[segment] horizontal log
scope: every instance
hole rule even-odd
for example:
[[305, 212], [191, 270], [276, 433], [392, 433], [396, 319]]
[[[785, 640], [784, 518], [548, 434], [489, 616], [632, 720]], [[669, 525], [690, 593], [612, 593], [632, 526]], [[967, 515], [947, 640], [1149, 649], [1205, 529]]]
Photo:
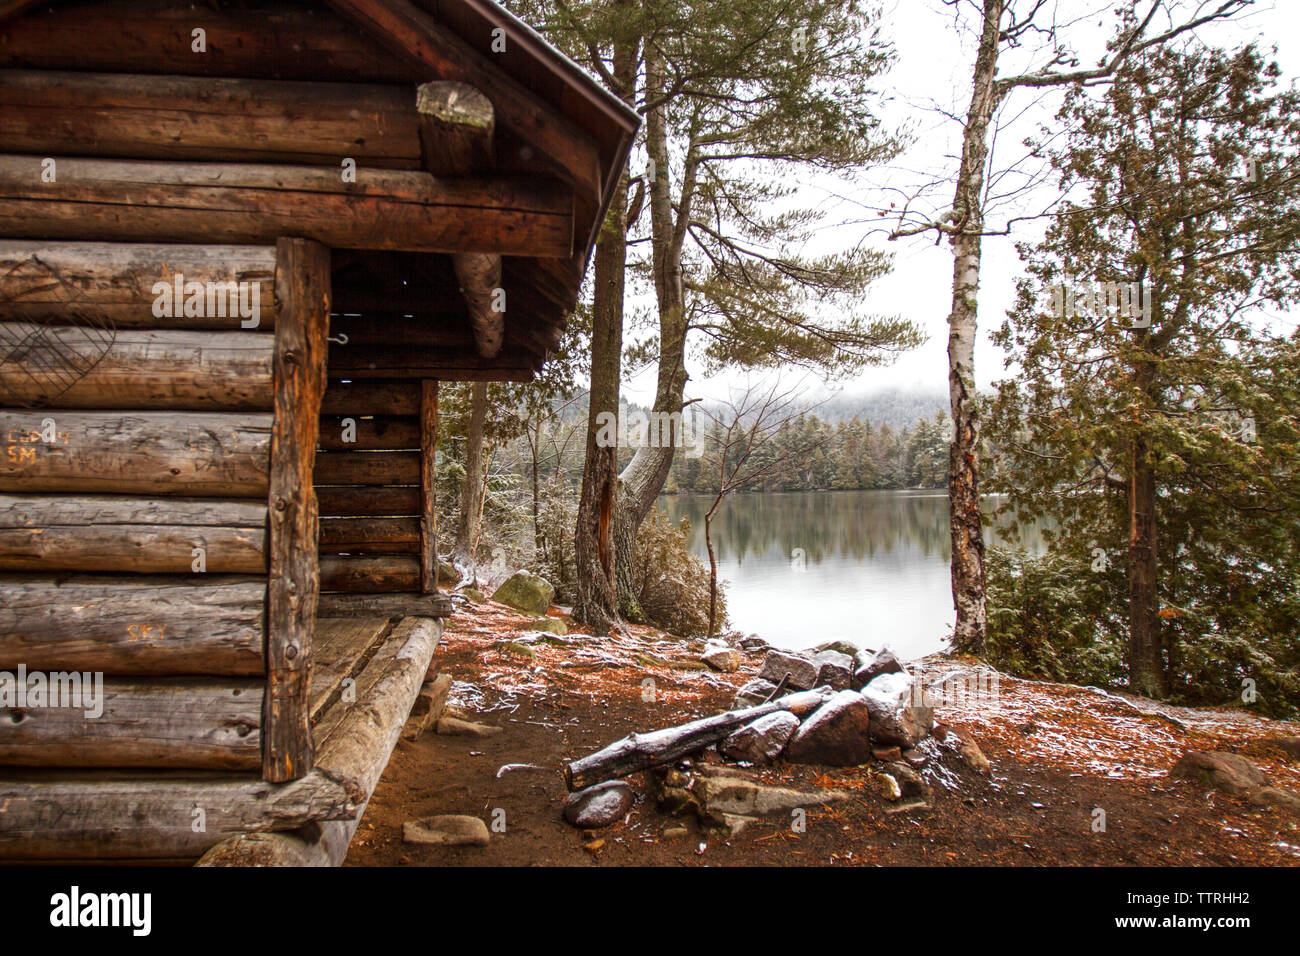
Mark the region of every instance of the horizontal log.
[[102, 694], [92, 709], [84, 696], [78, 706], [38, 706], [29, 700], [25, 706], [0, 706], [0, 765], [36, 767], [141, 767], [241, 770], [252, 770], [261, 766], [260, 722], [264, 686], [261, 681], [231, 678], [224, 681], [175, 678], [146, 681], [113, 678], [102, 681]]
[[322, 517], [335, 516], [345, 517], [354, 516], [419, 516], [421, 509], [420, 490], [419, 486], [316, 486], [319, 513]]
[[381, 639], [388, 635], [391, 626], [387, 616], [373, 615], [353, 615], [346, 618], [335, 617], [327, 619], [320, 612], [318, 603], [318, 617], [312, 646], [312, 667], [309, 688], [309, 715], [313, 725], [321, 718], [327, 708], [336, 704], [342, 697], [345, 680], [352, 678], [355, 690], [355, 679], [380, 646]]
[[321, 591], [374, 592], [412, 592], [420, 590], [420, 564], [417, 556], [405, 554], [363, 555], [342, 555], [322, 554], [320, 558]]
[[204, 6], [201, 21], [207, 35], [207, 52], [196, 55], [192, 48], [196, 16], [193, 8], [167, 0], [79, 0], [54, 7], [43, 6], [0, 26], [0, 65], [49, 69], [117, 71], [221, 77], [255, 77], [331, 81], [342, 77], [367, 82], [419, 83], [429, 78], [429, 71], [412, 71], [359, 31], [353, 23], [322, 7], [278, 0], [258, 4], [258, 16], [251, 20], [245, 8]]
[[[0, 410], [0, 492], [54, 493], [169, 494], [196, 497], [264, 498], [267, 492], [271, 415], [224, 413], [22, 411]], [[54, 441], [42, 440], [52, 434]]]
[[418, 416], [420, 412], [421, 388], [418, 382], [390, 381], [369, 381], [363, 380], [339, 381], [340, 376], [332, 376], [322, 400], [322, 414], [343, 416], [382, 415]]
[[335, 82], [323, 83], [248, 79], [54, 71], [0, 70], [0, 152], [134, 158], [337, 165], [348, 156], [360, 166], [411, 169], [422, 168], [419, 120], [414, 92], [406, 86]]
[[339, 168], [232, 163], [177, 163], [56, 157], [57, 182], [41, 182], [41, 156], [0, 155], [0, 235], [22, 238], [182, 242], [199, 235], [220, 243], [265, 243], [289, 233], [337, 248], [401, 249], [430, 252], [494, 252], [523, 256], [569, 256], [573, 226], [571, 189], [553, 181], [499, 177], [436, 179], [425, 172], [357, 169], [355, 182], [344, 183]]
[[104, 671], [122, 675], [256, 675], [264, 672], [263, 647], [266, 577], [211, 576], [204, 578], [78, 576], [57, 578], [37, 575], [4, 574], [0, 578], [0, 670], [13, 671], [20, 663], [32, 670]]
[[407, 451], [339, 452], [320, 452], [316, 457], [313, 479], [316, 485], [419, 485], [420, 453]]
[[319, 543], [321, 551], [399, 553], [417, 553], [420, 540], [419, 519], [414, 517], [406, 518], [339, 517], [335, 518], [322, 518], [319, 523]]
[[419, 419], [411, 417], [381, 416], [329, 416], [321, 418], [318, 443], [320, 448], [333, 451], [362, 450], [389, 450], [420, 449]]
[[101, 330], [83, 327], [25, 323], [0, 323], [0, 342], [22, 343], [0, 367], [0, 397], [6, 404], [48, 408], [182, 409], [197, 410], [269, 410], [271, 406], [271, 362], [273, 334], [248, 332], [160, 330]]
[[[248, 321], [235, 310], [206, 309], [206, 286], [232, 282], [246, 284], [245, 301], [259, 303], [260, 331], [273, 330], [277, 307], [273, 284], [275, 253], [274, 246], [48, 242], [0, 239], [0, 320], [63, 323], [81, 321], [108, 323], [117, 329], [144, 328], [238, 329]], [[162, 292], [155, 292], [156, 282], [171, 282], [176, 274], [205, 286], [204, 314], [186, 316], [183, 309], [169, 317], [154, 315], [154, 305]]]
[[[87, 771], [7, 771], [0, 783], [0, 806], [4, 806], [4, 825], [0, 827], [0, 858], [11, 860], [142, 860], [195, 859], [213, 846], [239, 833], [269, 833], [306, 826], [316, 821], [346, 819], [359, 813], [342, 784], [322, 774], [312, 774], [286, 784], [272, 784], [248, 773]], [[196, 827], [196, 809], [202, 809], [202, 827]]]
[[267, 568], [266, 545], [267, 506], [260, 502], [240, 500], [32, 495], [13, 496], [0, 494], [0, 570], [54, 571], [58, 570], [109, 571], [140, 573], [265, 573]]
[[443, 618], [451, 616], [452, 611], [451, 598], [445, 594], [414, 593], [362, 594], [358, 593], [332, 592], [321, 596], [318, 607], [318, 618], [347, 618], [377, 616], [386, 618], [405, 617], [420, 617]]
[[453, 348], [423, 348], [353, 345], [337, 345], [331, 345], [329, 356], [329, 369], [331, 376], [349, 376], [373, 378], [428, 379], [444, 381], [530, 381], [541, 364], [543, 356], [525, 349], [516, 348], [489, 358], [483, 358], [470, 351]]

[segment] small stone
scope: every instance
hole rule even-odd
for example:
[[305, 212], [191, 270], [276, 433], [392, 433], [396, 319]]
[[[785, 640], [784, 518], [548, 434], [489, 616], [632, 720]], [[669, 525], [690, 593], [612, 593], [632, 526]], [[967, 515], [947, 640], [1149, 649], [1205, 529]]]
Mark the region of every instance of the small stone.
[[602, 838], [589, 842], [585, 843], [583, 847], [585, 851], [593, 855], [597, 855], [604, 846], [606, 841]]
[[843, 690], [833, 696], [802, 723], [786, 747], [786, 758], [793, 762], [823, 764], [837, 766], [857, 766], [871, 759], [871, 745], [869, 735], [869, 710], [863, 697], [855, 691]]
[[490, 841], [490, 835], [485, 822], [475, 816], [455, 815], [440, 815], [406, 821], [403, 825], [403, 842], [424, 845], [465, 846], [487, 846]]
[[435, 727], [438, 735], [457, 736], [484, 737], [493, 736], [502, 732], [502, 728], [451, 717], [443, 716], [437, 720]]
[[976, 742], [967, 734], [952, 728], [945, 727], [943, 741], [945, 747], [956, 749], [959, 757], [967, 768], [979, 774], [987, 776], [992, 772], [990, 763]]
[[911, 766], [917, 768], [923, 768], [928, 762], [928, 757], [923, 753], [913, 748], [908, 748], [902, 752], [902, 759]]
[[1248, 799], [1252, 804], [1285, 810], [1300, 817], [1300, 795], [1284, 789], [1273, 787], [1262, 787], [1249, 795]]
[[671, 841], [687, 838], [689, 835], [689, 830], [685, 827], [668, 827], [663, 832], [663, 839]]
[[853, 678], [854, 668], [854, 658], [834, 650], [825, 650], [817, 653], [812, 660], [819, 666], [815, 686], [828, 686], [837, 691], [849, 689]]
[[773, 650], [768, 652], [758, 677], [779, 685], [785, 678], [785, 687], [790, 690], [809, 690], [816, 686], [819, 669], [818, 665], [807, 657], [779, 650]]
[[897, 746], [872, 746], [872, 753], [873, 759], [882, 762], [890, 762], [897, 761], [902, 759], [902, 750]]
[[541, 617], [529, 622], [529, 628], [533, 631], [555, 635], [564, 636], [568, 634], [566, 623], [562, 619], [554, 617]]
[[768, 643], [756, 635], [750, 635], [740, 640], [740, 647], [748, 651], [768, 649]]
[[486, 597], [481, 590], [475, 587], [465, 587], [460, 592], [467, 598], [477, 604], [481, 604], [486, 601]]
[[706, 645], [700, 659], [714, 670], [726, 673], [734, 672], [739, 669], [741, 661], [740, 654], [736, 649], [724, 644], [714, 643]]
[[747, 683], [738, 690], [734, 698], [734, 705], [739, 708], [755, 706], [764, 702], [776, 691], [777, 685], [767, 680], [757, 679]]
[[834, 651], [846, 656], [852, 660], [862, 651], [861, 647], [852, 641], [837, 639], [824, 642], [813, 647], [815, 654], [827, 651]]
[[425, 682], [422, 686], [406, 725], [403, 730], [403, 736], [409, 740], [417, 739], [421, 735], [442, 716], [452, 684], [451, 675], [443, 673], [437, 675], [434, 680]]
[[720, 752], [731, 759], [762, 765], [772, 762], [780, 755], [791, 737], [799, 727], [799, 718], [787, 711], [779, 711], [763, 716], [734, 732], [719, 744]]
[[868, 685], [877, 677], [883, 674], [904, 672], [904, 666], [888, 648], [876, 652], [862, 651], [855, 659], [856, 667], [853, 674], [852, 685], [855, 689], [860, 689]]
[[931, 789], [914, 769], [905, 762], [895, 762], [887, 765], [887, 770], [890, 776], [896, 781], [902, 798], [908, 799], [917, 798], [929, 801], [932, 795]]
[[537, 651], [526, 643], [515, 641], [501, 641], [495, 645], [497, 649], [503, 653], [507, 653], [526, 657], [530, 659], [536, 659], [537, 655]]
[[563, 808], [563, 816], [573, 826], [586, 829], [600, 829], [611, 825], [621, 819], [631, 807], [633, 802], [633, 793], [629, 785], [621, 780], [612, 780], [572, 793], [566, 798]]
[[902, 794], [901, 789], [896, 779], [890, 773], [879, 773], [873, 777], [874, 784], [878, 792], [888, 800], [893, 801], [901, 799]]

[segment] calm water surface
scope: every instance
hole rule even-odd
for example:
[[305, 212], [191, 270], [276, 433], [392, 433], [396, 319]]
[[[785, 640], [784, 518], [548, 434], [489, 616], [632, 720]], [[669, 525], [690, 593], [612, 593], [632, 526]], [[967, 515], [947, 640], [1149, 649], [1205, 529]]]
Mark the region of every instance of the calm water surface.
[[[732, 626], [782, 647], [801, 648], [844, 637], [873, 648], [888, 644], [901, 658], [910, 659], [942, 649], [955, 621], [950, 592], [947, 494], [930, 490], [737, 494], [726, 499], [712, 527], [720, 577], [727, 581], [728, 608]], [[706, 496], [663, 496], [658, 504], [674, 521], [686, 516], [692, 523], [691, 549], [707, 563], [702, 519], [712, 500]], [[1043, 545], [1037, 530], [1024, 531], [1021, 542], [1030, 552], [1041, 553]]]

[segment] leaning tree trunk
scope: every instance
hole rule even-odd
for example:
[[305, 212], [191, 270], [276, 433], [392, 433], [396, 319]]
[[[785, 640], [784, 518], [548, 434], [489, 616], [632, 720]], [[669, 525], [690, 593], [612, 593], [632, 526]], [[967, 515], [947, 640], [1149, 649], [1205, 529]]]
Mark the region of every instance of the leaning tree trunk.
[[[695, 160], [687, 162], [676, 221], [673, 216], [665, 106], [662, 102], [646, 112], [647, 152], [655, 172], [648, 189], [652, 232], [651, 238], [653, 266], [660, 330], [656, 396], [652, 412], [674, 415], [681, 412], [684, 400], [686, 319], [682, 278], [682, 244], [695, 182]], [[667, 481], [681, 436], [674, 428], [668, 441], [651, 441], [637, 449], [619, 479], [619, 501], [615, 524], [617, 592], [620, 610], [631, 621], [645, 620], [637, 597], [634, 570], [637, 533]], [[660, 97], [664, 83], [662, 57], [650, 44], [646, 51], [647, 98]]]
[[981, 654], [984, 649], [986, 630], [985, 558], [978, 486], [979, 427], [974, 370], [974, 349], [977, 326], [977, 304], [983, 223], [982, 197], [988, 149], [988, 128], [999, 97], [995, 79], [1003, 0], [985, 0], [982, 33], [974, 71], [972, 98], [964, 131], [961, 162], [954, 199], [952, 244], [954, 252], [952, 307], [949, 319], [949, 384], [953, 434], [949, 458], [949, 482], [952, 592], [956, 615], [953, 648], [966, 653]]
[[482, 382], [475, 382], [471, 391], [471, 413], [465, 462], [466, 474], [461, 490], [459, 516], [453, 550], [453, 562], [461, 573], [463, 579], [473, 580], [475, 572], [475, 559], [484, 491], [484, 434], [487, 411], [487, 384]]

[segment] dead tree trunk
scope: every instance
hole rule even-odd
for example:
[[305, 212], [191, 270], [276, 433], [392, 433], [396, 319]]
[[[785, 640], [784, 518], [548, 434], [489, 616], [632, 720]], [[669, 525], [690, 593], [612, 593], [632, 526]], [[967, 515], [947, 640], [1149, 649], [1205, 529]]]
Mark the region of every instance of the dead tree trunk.
[[475, 555], [480, 524], [481, 504], [484, 490], [484, 435], [487, 411], [487, 385], [483, 382], [474, 382], [471, 393], [471, 415], [467, 439], [466, 462], [466, 475], [461, 491], [460, 510], [453, 552], [453, 562], [461, 572], [463, 578], [472, 580], [475, 573]]

